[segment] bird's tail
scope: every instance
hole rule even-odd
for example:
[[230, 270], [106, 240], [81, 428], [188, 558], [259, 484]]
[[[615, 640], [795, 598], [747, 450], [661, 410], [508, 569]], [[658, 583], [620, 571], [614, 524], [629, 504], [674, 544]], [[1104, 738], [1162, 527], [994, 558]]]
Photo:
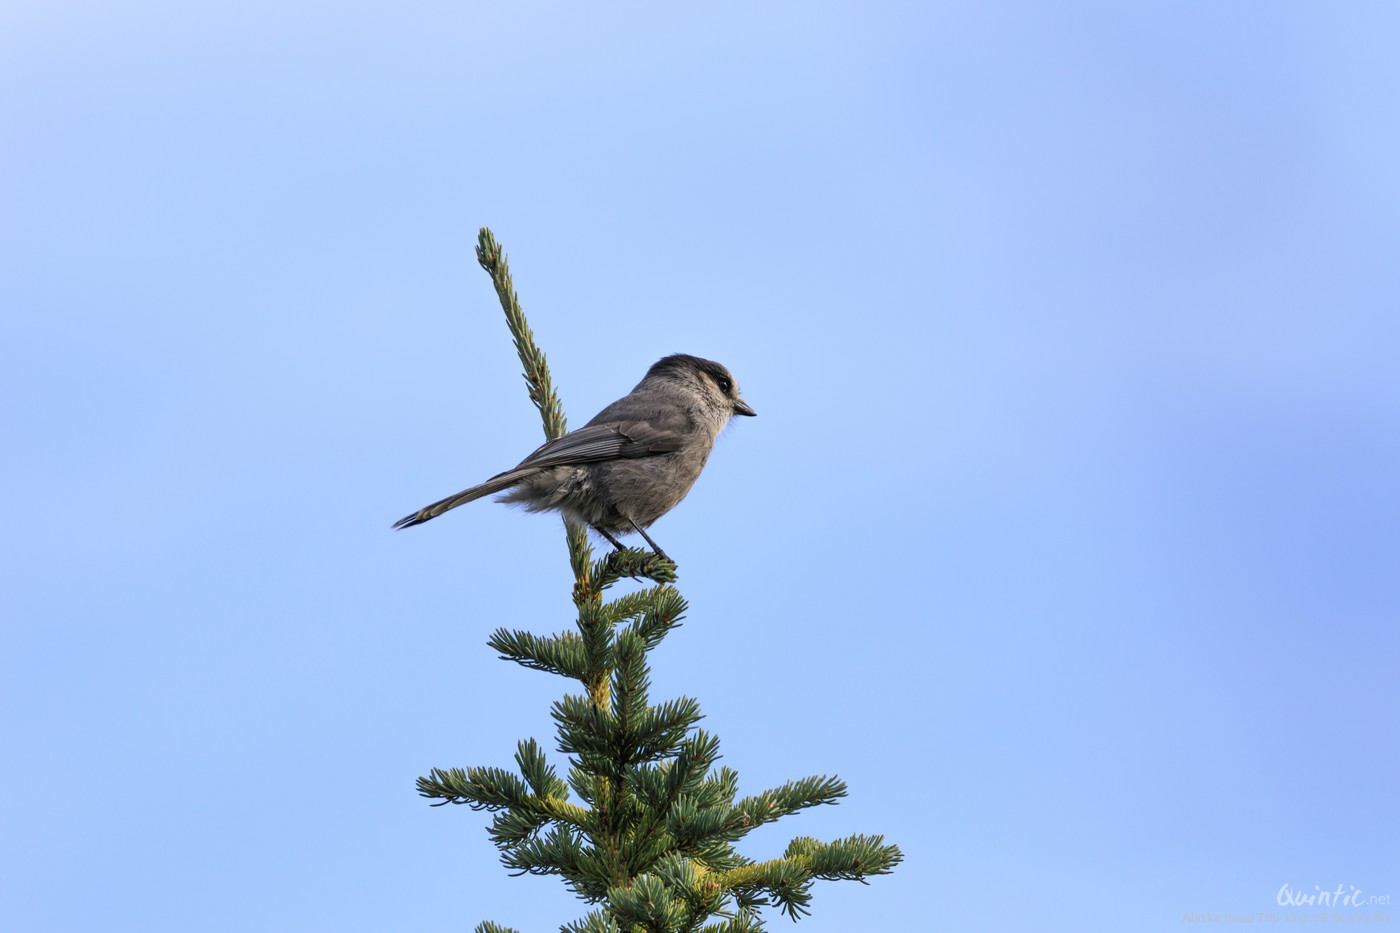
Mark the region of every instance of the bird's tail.
[[392, 527], [396, 530], [424, 523], [456, 507], [499, 491], [513, 485], [529, 474], [536, 472], [536, 469], [520, 470], [516, 469], [500, 474], [480, 484], [438, 501], [395, 522]]

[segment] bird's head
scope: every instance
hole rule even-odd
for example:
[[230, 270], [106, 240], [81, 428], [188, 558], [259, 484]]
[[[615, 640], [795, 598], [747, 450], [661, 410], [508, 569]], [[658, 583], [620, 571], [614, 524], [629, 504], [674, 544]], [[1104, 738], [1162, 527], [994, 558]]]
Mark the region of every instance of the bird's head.
[[755, 416], [756, 412], [743, 400], [734, 377], [726, 367], [716, 362], [685, 354], [673, 354], [658, 361], [647, 373], [647, 380], [655, 378], [680, 382], [699, 394], [709, 409], [723, 415], [725, 421], [734, 415]]

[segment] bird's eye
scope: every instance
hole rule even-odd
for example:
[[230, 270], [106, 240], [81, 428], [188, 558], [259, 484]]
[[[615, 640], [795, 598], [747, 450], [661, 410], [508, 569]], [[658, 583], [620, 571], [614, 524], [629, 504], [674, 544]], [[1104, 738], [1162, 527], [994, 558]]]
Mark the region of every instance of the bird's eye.
[[726, 395], [732, 390], [732, 381], [726, 377], [719, 377], [717, 381], [718, 386]]

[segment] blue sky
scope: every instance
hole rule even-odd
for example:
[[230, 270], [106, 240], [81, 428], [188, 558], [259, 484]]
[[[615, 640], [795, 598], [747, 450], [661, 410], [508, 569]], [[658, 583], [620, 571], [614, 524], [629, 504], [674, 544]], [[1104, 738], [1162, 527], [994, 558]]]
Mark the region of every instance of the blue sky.
[[496, 299], [471, 253], [478, 226], [495, 230], [574, 425], [626, 391], [660, 355], [686, 351], [725, 362], [760, 415], [729, 430], [689, 499], [654, 527], [679, 566], [690, 617], [654, 656], [654, 696], [695, 695], [748, 794], [806, 774], [840, 774], [850, 797], [752, 834], [744, 852], [771, 858], [795, 835], [887, 834], [907, 861], [870, 885], [822, 884], [801, 930], [1181, 930], [1185, 915], [1308, 914], [1277, 905], [1281, 886], [1400, 897], [1396, 738], [1400, 538], [1400, 65], [1395, 7], [1382, 3], [714, 4], [683, 12], [644, 4], [9, 4], [0, 12], [0, 374], [7, 445], [0, 629], [0, 927], [18, 930], [458, 930], [487, 919], [538, 932], [584, 913], [554, 879], [507, 878], [475, 812], [428, 808], [412, 783], [432, 766], [509, 763], [517, 738], [553, 739], [547, 708], [564, 683], [497, 660], [483, 642], [497, 625], [553, 631], [570, 620], [566, 551], [557, 521], [481, 502], [399, 535], [390, 521], [512, 464], [540, 441]]

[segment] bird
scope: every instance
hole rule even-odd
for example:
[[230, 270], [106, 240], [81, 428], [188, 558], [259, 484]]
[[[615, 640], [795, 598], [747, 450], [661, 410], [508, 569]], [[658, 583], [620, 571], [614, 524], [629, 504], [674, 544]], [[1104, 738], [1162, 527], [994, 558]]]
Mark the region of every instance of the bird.
[[503, 491], [496, 501], [523, 506], [528, 512], [557, 511], [570, 521], [593, 528], [619, 550], [625, 549], [616, 536], [638, 532], [661, 560], [671, 560], [645, 530], [686, 497], [707, 461], [717, 437], [735, 416], [756, 416], [756, 412], [745, 402], [730, 371], [719, 363], [686, 354], [671, 354], [656, 362], [631, 392], [607, 406], [583, 427], [543, 444], [514, 467], [400, 519], [391, 526], [396, 530], [417, 526], [463, 504]]

